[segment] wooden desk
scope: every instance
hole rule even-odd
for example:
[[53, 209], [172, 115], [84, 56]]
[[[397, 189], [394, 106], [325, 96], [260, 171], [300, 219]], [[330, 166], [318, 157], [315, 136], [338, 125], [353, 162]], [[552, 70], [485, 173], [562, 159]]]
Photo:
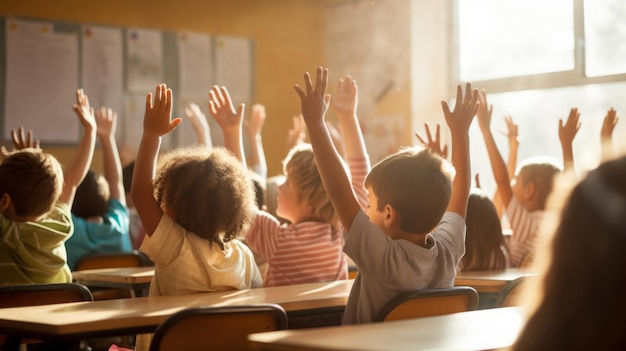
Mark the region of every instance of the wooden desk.
[[146, 296], [154, 273], [154, 267], [126, 267], [124, 268], [117, 268], [95, 269], [76, 271], [72, 272], [74, 282], [90, 287], [123, 289], [130, 290], [133, 296]]
[[0, 309], [0, 334], [9, 334], [22, 337], [27, 336], [50, 341], [73, 341], [91, 337], [125, 335], [140, 333], [153, 332], [158, 325], [171, 315], [187, 307], [198, 306], [211, 306], [242, 305], [264, 303], [275, 303], [280, 305], [288, 312], [317, 311], [345, 307], [353, 281], [348, 279], [334, 282], [306, 284], [278, 287], [226, 291], [185, 295], [120, 299]]
[[521, 277], [532, 276], [538, 275], [527, 269], [521, 268], [509, 268], [504, 270], [480, 271], [459, 272], [456, 276], [454, 286], [470, 286], [477, 290], [479, 294], [479, 309], [492, 307], [499, 294], [508, 284]]
[[292, 350], [320, 351], [325, 350], [363, 350], [378, 351], [431, 350], [487, 350], [510, 346], [514, 342], [524, 323], [522, 309], [518, 307], [510, 307], [458, 313], [440, 316], [387, 322], [335, 327], [331, 327], [256, 333], [248, 336], [249, 344], [252, 349], [269, 351]]

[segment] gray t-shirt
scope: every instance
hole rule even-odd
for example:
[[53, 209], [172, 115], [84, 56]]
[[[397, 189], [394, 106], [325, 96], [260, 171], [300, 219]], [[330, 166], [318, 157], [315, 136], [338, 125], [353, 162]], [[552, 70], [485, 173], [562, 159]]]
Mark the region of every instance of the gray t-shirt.
[[343, 324], [370, 323], [386, 303], [400, 293], [409, 290], [443, 288], [453, 287], [457, 265], [465, 252], [465, 222], [462, 217], [453, 212], [446, 212], [437, 227], [425, 238], [430, 248], [425, 248], [405, 240], [393, 240], [368, 219], [367, 215], [361, 209], [355, 217], [347, 235], [344, 251], [359, 266], [359, 273], [352, 288], [343, 318]]

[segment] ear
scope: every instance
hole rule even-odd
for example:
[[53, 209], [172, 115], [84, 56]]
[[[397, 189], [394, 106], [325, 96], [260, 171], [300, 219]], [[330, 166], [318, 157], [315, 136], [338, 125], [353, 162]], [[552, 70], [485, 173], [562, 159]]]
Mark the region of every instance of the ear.
[[4, 214], [11, 204], [11, 200], [10, 195], [9, 195], [5, 193], [0, 197], [0, 212]]
[[384, 222], [385, 228], [390, 228], [394, 227], [397, 223], [399, 218], [399, 216], [397, 212], [394, 207], [388, 204], [387, 204], [384, 209]]
[[534, 198], [536, 194], [536, 187], [534, 183], [532, 182], [528, 182], [524, 187], [523, 193], [525, 200], [530, 200]]

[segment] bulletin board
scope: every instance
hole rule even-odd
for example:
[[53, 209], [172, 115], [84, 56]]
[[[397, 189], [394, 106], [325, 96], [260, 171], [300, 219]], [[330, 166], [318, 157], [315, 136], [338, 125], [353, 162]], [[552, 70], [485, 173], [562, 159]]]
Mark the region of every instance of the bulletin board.
[[[174, 116], [182, 116], [185, 107], [191, 102], [198, 104], [207, 114], [208, 93], [213, 85], [223, 85], [228, 88], [235, 104], [253, 102], [253, 41], [247, 38], [213, 35], [205, 33], [177, 32], [138, 28], [125, 28], [82, 23], [74, 23], [6, 17], [0, 19], [0, 34], [4, 41], [0, 48], [0, 131], [5, 141], [10, 139], [10, 131], [20, 126], [31, 129], [42, 143], [58, 145], [76, 144], [80, 138], [81, 126], [72, 109], [76, 89], [83, 87], [92, 107], [110, 107], [118, 112], [118, 143], [137, 148], [141, 135], [146, 95], [163, 81], [174, 91]], [[164, 149], [196, 138], [188, 122], [163, 139]], [[213, 141], [219, 145], [222, 132], [209, 117]]]

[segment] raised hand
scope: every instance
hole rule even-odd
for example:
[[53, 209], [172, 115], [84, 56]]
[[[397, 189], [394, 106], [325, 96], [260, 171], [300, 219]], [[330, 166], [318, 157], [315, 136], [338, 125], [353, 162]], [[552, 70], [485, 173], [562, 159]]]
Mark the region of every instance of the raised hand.
[[302, 114], [292, 117], [293, 124], [293, 128], [288, 130], [287, 145], [289, 149], [290, 149], [299, 144], [304, 142], [304, 140], [306, 137], [306, 125], [303, 118]]
[[214, 86], [209, 93], [209, 111], [213, 117], [221, 127], [224, 133], [231, 132], [235, 132], [239, 133], [243, 121], [244, 115], [245, 104], [240, 104], [236, 111], [226, 86], [217, 87], [219, 86]]
[[84, 93], [83, 89], [78, 89], [76, 92], [76, 104], [73, 105], [73, 109], [79, 118], [81, 125], [85, 128], [94, 130], [96, 127], [96, 123], [94, 114], [94, 110], [89, 103], [88, 96]]
[[200, 109], [198, 105], [194, 103], [190, 103], [188, 107], [185, 110], [185, 114], [191, 123], [198, 140], [201, 145], [206, 145], [210, 146], [211, 143], [210, 138], [210, 128], [208, 122], [204, 113]]
[[265, 107], [261, 104], [256, 104], [252, 106], [252, 107], [249, 121], [245, 121], [243, 126], [249, 136], [253, 137], [261, 134], [267, 115], [266, 116]]
[[307, 126], [317, 123], [321, 123], [324, 124], [324, 116], [328, 109], [330, 102], [330, 95], [326, 93], [328, 82], [328, 69], [326, 68], [318, 67], [316, 71], [316, 79], [315, 86], [313, 86], [309, 72], [305, 72], [304, 76], [306, 92], [302, 90], [300, 86], [296, 84], [295, 89], [301, 100], [302, 114]]
[[477, 111], [477, 117], [480, 129], [483, 130], [489, 130], [492, 116], [493, 109], [493, 105], [488, 104], [487, 99], [486, 91], [483, 89], [478, 92], [478, 100], [480, 105]]
[[[454, 110], [451, 111], [446, 101], [445, 100], [441, 102], [446, 122], [452, 134], [456, 132], [467, 132], [475, 115], [480, 109], [483, 121], [488, 128], [491, 117], [492, 107], [481, 110], [481, 106], [486, 105], [486, 94], [484, 90], [479, 94], [478, 89], [471, 89], [471, 83], [466, 83], [466, 90], [464, 95], [461, 83], [457, 87], [457, 95]], [[480, 104], [478, 102], [480, 94]], [[481, 123], [479, 118], [479, 124]]]
[[614, 108], [610, 108], [607, 114], [604, 118], [602, 127], [601, 132], [601, 138], [604, 140], [612, 138], [612, 134], [617, 123], [618, 123], [619, 119], [617, 116], [617, 112]]
[[435, 138], [433, 139], [430, 129], [428, 122], [424, 123], [426, 134], [426, 140], [416, 131], [415, 135], [418, 139], [424, 146], [440, 156], [446, 160], [448, 156], [448, 146], [444, 144], [442, 148], [440, 136], [440, 127], [441, 127], [439, 123], [436, 124]]
[[171, 119], [172, 107], [172, 90], [167, 88], [166, 84], [159, 84], [156, 88], [154, 95], [154, 102], [152, 93], [148, 93], [146, 99], [146, 106], [143, 125], [144, 129], [144, 135], [150, 135], [160, 137], [174, 130], [176, 127], [183, 119], [179, 118]]
[[513, 119], [510, 115], [506, 115], [508, 116], [504, 116], [504, 119], [507, 127], [507, 131], [502, 133], [507, 137], [508, 141], [509, 148], [517, 148], [519, 145], [519, 131], [518, 124], [515, 123]]
[[11, 134], [14, 146], [14, 151], [8, 151], [5, 146], [0, 146], [0, 152], [3, 158], [8, 156], [16, 150], [19, 150], [27, 148], [33, 148], [40, 149], [40, 141], [37, 139], [33, 139], [33, 134], [32, 129], [25, 133], [24, 127], [20, 127], [16, 130], [11, 130]]
[[564, 125], [563, 119], [559, 119], [559, 138], [562, 145], [571, 145], [576, 135], [580, 128], [581, 124], [579, 120], [580, 118], [580, 114], [577, 108], [571, 108], [569, 115]]
[[346, 77], [339, 80], [337, 90], [330, 106], [339, 119], [353, 117], [356, 113], [358, 102], [358, 88], [355, 80], [351, 76], [347, 75]]
[[109, 137], [114, 136], [117, 126], [117, 113], [110, 108], [105, 107], [101, 107], [96, 113], [95, 117], [97, 124], [97, 128], [96, 133], [98, 138], [102, 140]]

